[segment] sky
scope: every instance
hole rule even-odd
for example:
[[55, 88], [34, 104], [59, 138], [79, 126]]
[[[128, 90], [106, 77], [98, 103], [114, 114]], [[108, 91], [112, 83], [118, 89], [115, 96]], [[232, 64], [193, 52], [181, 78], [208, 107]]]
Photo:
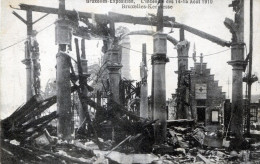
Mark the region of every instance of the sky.
[[[18, 42], [20, 43], [0, 51], [0, 100], [1, 118], [4, 118], [11, 114], [15, 109], [25, 103], [26, 97], [26, 80], [25, 65], [20, 62], [24, 59], [24, 42], [20, 41], [26, 38], [26, 25], [13, 15], [11, 11], [15, 11], [25, 18], [25, 11], [15, 10], [10, 7], [18, 8], [20, 3], [57, 8], [58, 6], [58, 0], [1, 0], [0, 14], [0, 45], [1, 49]], [[182, 4], [169, 4], [174, 8], [164, 10], [164, 16], [175, 17], [176, 21], [198, 29], [213, 35], [227, 41], [231, 41], [231, 35], [229, 31], [223, 24], [226, 17], [233, 19], [234, 13], [229, 5], [233, 0], [212, 0], [212, 4], [202, 4], [202, 0], [200, 4], [180, 3]], [[185, 32], [185, 37], [190, 43], [189, 56], [192, 56], [194, 42], [196, 46], [197, 57], [201, 53], [206, 55], [222, 51], [225, 51], [211, 56], [204, 57], [204, 61], [211, 70], [211, 74], [215, 74], [215, 80], [219, 80], [219, 85], [222, 86], [227, 98], [231, 98], [232, 67], [226, 63], [231, 59], [230, 49], [221, 46], [199, 37], [188, 32]], [[54, 23], [58, 16], [51, 14], [35, 24], [33, 28], [37, 31], [44, 30], [37, 34], [37, 38], [40, 48], [42, 90], [44, 91], [47, 81], [51, 78], [55, 78], [55, 73], [56, 55], [59, 49], [55, 43], [55, 25], [49, 25]], [[156, 9], [122, 9], [122, 5], [113, 3], [101, 4], [86, 3], [86, 0], [66, 0], [66, 9], [93, 13], [108, 14], [108, 12], [114, 12], [136, 16], [148, 16], [148, 14], [156, 14]], [[254, 33], [253, 40], [254, 44], [253, 55], [253, 73], [260, 77], [260, 21], [259, 16], [260, 0], [254, 0]], [[167, 98], [170, 98], [172, 93], [174, 93], [177, 86], [177, 74], [173, 72], [177, 70], [177, 58], [170, 58], [170, 62], [166, 64], [166, 92]], [[102, 40], [90, 40], [86, 42], [86, 54], [90, 64], [98, 62], [101, 57]], [[147, 44], [147, 54], [153, 54], [153, 41], [151, 36], [130, 36], [131, 45], [131, 49], [141, 51], [143, 42]], [[140, 81], [139, 67], [141, 60], [141, 53], [130, 51], [130, 57], [131, 75], [134, 80]], [[249, 0], [245, 0], [245, 41], [248, 52], [249, 44]], [[157, 31], [155, 27], [129, 24], [117, 23], [116, 27], [123, 26], [127, 27], [130, 31], [145, 30]], [[176, 57], [177, 53], [176, 48], [169, 42], [167, 42], [167, 57]], [[178, 29], [173, 29], [173, 33], [169, 33], [172, 28], [164, 28], [164, 32], [179, 40], [179, 33]], [[260, 94], [260, 82], [258, 81], [252, 85], [252, 94]], [[151, 68], [150, 55], [148, 55], [149, 89], [151, 85]], [[33, 12], [33, 20], [45, 15], [42, 13]], [[192, 67], [194, 62], [189, 58], [189, 67]], [[142, 1], [135, 0], [136, 4]]]

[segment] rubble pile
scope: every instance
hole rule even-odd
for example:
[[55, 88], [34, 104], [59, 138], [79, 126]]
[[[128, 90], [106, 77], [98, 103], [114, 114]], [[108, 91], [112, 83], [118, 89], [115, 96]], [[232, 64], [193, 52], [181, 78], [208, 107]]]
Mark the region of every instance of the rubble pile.
[[231, 163], [254, 162], [258, 160], [260, 156], [260, 144], [252, 139], [245, 140], [244, 147], [240, 150], [233, 150], [230, 143], [234, 142], [231, 137], [226, 137], [221, 131], [209, 132], [204, 126], [196, 126], [194, 120], [172, 120], [167, 122], [167, 141], [163, 144], [155, 144], [153, 126], [157, 120], [144, 119], [137, 116], [120, 105], [111, 100], [107, 109], [99, 105], [89, 98], [84, 98], [87, 104], [97, 110], [101, 111], [103, 118], [97, 122], [94, 118], [90, 120], [96, 129], [97, 135], [95, 137], [93, 130], [90, 130], [88, 124], [86, 126], [88, 130], [83, 133], [79, 130], [75, 131], [76, 140], [63, 141], [57, 137], [56, 125], [55, 121], [58, 116], [56, 111], [43, 115], [44, 111], [56, 102], [56, 96], [45, 99], [39, 96], [34, 96], [26, 103], [20, 107], [9, 117], [1, 121], [1, 153], [2, 155], [1, 160], [5, 163], [47, 163], [45, 162], [56, 163]]
[[[96, 104], [95, 102], [88, 98], [85, 99], [88, 105], [92, 106], [98, 110], [102, 110], [104, 115], [104, 120], [98, 123], [94, 120], [90, 120], [96, 131], [104, 126], [104, 122], [113, 122], [109, 126], [115, 129], [117, 135], [113, 141], [109, 140], [104, 141], [103, 139], [93, 135], [93, 129], [88, 131], [90, 137], [76, 138], [78, 140], [67, 141], [63, 141], [57, 138], [56, 124], [55, 120], [58, 116], [56, 111], [46, 115], [42, 113], [51, 106], [56, 103], [56, 96], [51, 97], [44, 100], [39, 96], [34, 96], [25, 104], [19, 108], [9, 117], [1, 121], [1, 152], [2, 155], [1, 160], [8, 163], [8, 161], [30, 163], [38, 163], [50, 161], [60, 163], [68, 162], [69, 163], [93, 163], [96, 161], [103, 161], [100, 163], [107, 163], [105, 161], [104, 155], [101, 156], [97, 154], [95, 155], [94, 150], [110, 151], [110, 153], [117, 149], [123, 152], [150, 152], [153, 144], [153, 129], [152, 124], [156, 121], [141, 119], [114, 102], [112, 101], [114, 109], [108, 110]], [[81, 131], [74, 132], [78, 135]], [[116, 112], [122, 114], [117, 116]], [[109, 131], [109, 136], [113, 132]], [[122, 142], [121, 138], [125, 138], [123, 142]], [[99, 130], [99, 134], [103, 133]]]
[[[199, 126], [195, 127], [179, 126], [172, 126], [168, 128], [168, 134], [167, 143], [159, 148], [159, 150], [157, 146], [157, 152], [153, 152], [159, 154], [159, 159], [156, 161], [159, 163], [217, 163], [252, 163], [259, 162], [260, 149], [259, 144], [256, 140], [248, 138], [245, 139], [243, 146], [240, 150], [234, 150], [228, 145], [223, 144], [228, 141], [219, 134], [219, 131], [215, 132], [209, 132], [205, 127]], [[231, 140], [231, 138], [228, 139]]]
[[28, 142], [33, 140], [44, 133], [44, 130], [53, 119], [57, 118], [57, 116], [56, 111], [53, 112], [49, 114], [43, 116], [42, 113], [51, 106], [56, 103], [56, 96], [48, 98], [44, 100], [41, 96], [37, 95], [31, 98], [28, 102], [16, 110], [12, 115], [5, 119], [1, 121], [1, 125], [2, 129], [1, 138], [15, 139], [19, 141], [20, 142]]

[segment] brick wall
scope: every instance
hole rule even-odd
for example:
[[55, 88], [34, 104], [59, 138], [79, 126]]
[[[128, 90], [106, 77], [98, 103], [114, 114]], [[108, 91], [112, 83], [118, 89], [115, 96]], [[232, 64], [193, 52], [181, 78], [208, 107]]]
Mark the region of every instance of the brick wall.
[[223, 111], [223, 107], [222, 109], [221, 106], [225, 100], [225, 94], [226, 93], [222, 92], [222, 87], [219, 86], [217, 81], [214, 79], [214, 75], [210, 74], [210, 69], [207, 69], [207, 64], [205, 63], [195, 63], [195, 64], [194, 68], [191, 68], [191, 100], [193, 115], [196, 121], [197, 117], [197, 109], [198, 105], [197, 104], [199, 100], [196, 98], [195, 91], [195, 85], [198, 84], [206, 84], [206, 99], [205, 99], [201, 101], [205, 101], [205, 105], [203, 105], [205, 108], [205, 125], [209, 125], [220, 124], [218, 123], [214, 123], [211, 121], [212, 111], [219, 111], [219, 115], [222, 115]]

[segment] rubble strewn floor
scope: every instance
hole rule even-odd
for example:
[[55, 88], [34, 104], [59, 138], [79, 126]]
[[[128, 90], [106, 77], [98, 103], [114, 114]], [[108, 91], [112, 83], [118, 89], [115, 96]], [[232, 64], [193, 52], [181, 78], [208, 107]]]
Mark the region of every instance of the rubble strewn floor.
[[[140, 118], [129, 112], [119, 105], [114, 103], [111, 107], [124, 114], [118, 115], [112, 113], [108, 113], [112, 116], [95, 125], [97, 135], [95, 136], [89, 125], [86, 130], [80, 128], [76, 130], [72, 140], [68, 141], [63, 141], [57, 137], [57, 129], [55, 121], [58, 116], [55, 111], [46, 115], [40, 114], [57, 101], [55, 96], [44, 100], [41, 97], [35, 96], [25, 104], [19, 108], [9, 117], [1, 121], [1, 161], [4, 163], [94, 163], [155, 163], [216, 163], [255, 163], [260, 162], [260, 143], [257, 137], [245, 138], [240, 148], [236, 147], [236, 142], [231, 134], [227, 134], [221, 129], [216, 130], [213, 128], [197, 124], [192, 120], [172, 120], [167, 122], [167, 129], [166, 142], [162, 144], [156, 144], [154, 140], [154, 135], [153, 124], [158, 120], [152, 120]], [[88, 103], [94, 107], [97, 105], [89, 99]], [[100, 106], [99, 110], [104, 110]], [[113, 110], [107, 112], [113, 112]]]
[[11, 140], [2, 135], [1, 142], [1, 161], [4, 163], [97, 163], [148, 163], [165, 163], [169, 164], [184, 163], [250, 163], [255, 163], [260, 162], [260, 143], [255, 139], [247, 139], [248, 142], [245, 142], [244, 148], [236, 151], [231, 149], [230, 144], [230, 138], [223, 141], [223, 135], [217, 132], [208, 132], [205, 127], [195, 127], [184, 123], [185, 126], [168, 126], [167, 133], [167, 141], [165, 144], [157, 145], [150, 145], [153, 149], [149, 152], [144, 152], [142, 148], [136, 148], [136, 147], [145, 145], [137, 142], [134, 147], [132, 141], [136, 141], [135, 138], [142, 135], [131, 136], [131, 135], [118, 142], [99, 138], [99, 141], [102, 145], [102, 150], [98, 147], [95, 140], [90, 138], [80, 139], [76, 139], [69, 142], [62, 141], [56, 137], [52, 136], [53, 132], [51, 126], [46, 126], [42, 134], [27, 142], [21, 140], [21, 136], [14, 136]]

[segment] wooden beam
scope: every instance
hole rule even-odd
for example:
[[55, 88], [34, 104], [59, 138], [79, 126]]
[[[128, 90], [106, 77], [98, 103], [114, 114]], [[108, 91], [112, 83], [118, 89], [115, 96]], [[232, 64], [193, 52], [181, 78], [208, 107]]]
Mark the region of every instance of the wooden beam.
[[186, 25], [175, 22], [174, 25], [175, 23], [174, 27], [177, 26], [179, 26], [179, 28], [182, 28], [187, 31], [191, 33], [201, 37], [215, 43], [219, 45], [224, 46], [230, 47], [231, 43], [227, 41], [224, 40], [212, 35], [200, 30], [194, 28]]
[[[60, 160], [64, 160], [68, 162], [68, 163], [72, 163], [87, 164], [91, 164], [94, 162], [89, 159], [82, 158], [80, 159], [67, 155], [65, 155], [67, 156], [56, 153], [54, 153], [50, 151], [46, 151], [46, 150], [30, 146], [27, 145], [26, 147], [30, 149], [28, 150], [32, 150], [29, 152], [34, 152], [35, 154], [40, 152], [44, 154], [49, 154]], [[69, 146], [71, 146], [70, 144]]]
[[17, 13], [15, 11], [11, 12], [19, 19], [24, 23], [27, 24], [27, 21], [23, 18]]
[[[101, 21], [103, 21], [109, 23], [109, 21], [113, 21], [116, 23], [120, 23], [118, 22], [124, 23], [128, 23], [144, 25], [149, 25], [156, 26], [157, 24], [155, 20], [149, 20], [149, 18], [145, 17], [136, 17], [129, 15], [120, 14], [112, 12], [109, 12], [109, 17], [108, 15], [100, 14], [95, 14], [95, 16], [96, 20]], [[52, 8], [39, 6], [23, 4], [21, 4], [19, 5], [21, 10], [29, 10], [29, 9], [36, 12], [40, 12], [52, 14], [58, 14], [58, 9], [56, 8]], [[92, 13], [82, 12], [78, 12], [79, 16], [82, 17], [88, 18], [92, 18]], [[164, 20], [168, 20], [174, 22], [175, 20], [175, 18], [166, 16], [165, 18], [164, 16]], [[171, 26], [173, 25], [168, 22], [164, 22], [164, 27], [173, 27]], [[65, 14], [69, 15], [73, 13], [73, 11], [69, 10], [65, 10]]]
[[114, 21], [110, 21], [109, 23], [110, 29], [110, 35], [113, 37], [115, 37], [115, 22]]
[[[157, 22], [156, 19], [150, 19], [147, 17], [135, 17], [130, 15], [120, 14], [112, 12], [109, 12], [109, 15], [99, 14], [95, 14], [95, 17], [97, 21], [105, 22], [110, 23], [108, 22], [113, 21], [115, 23], [126, 23], [144, 25], [153, 26], [157, 26]], [[232, 44], [229, 42], [212, 35], [199, 30], [189, 26], [175, 22], [175, 17], [173, 17], [163, 16], [163, 20], [165, 20], [163, 23], [163, 27], [178, 28], [182, 28], [187, 31], [191, 33], [213, 42], [222, 46], [226, 46], [228, 47]], [[23, 10], [29, 10], [33, 11], [46, 13], [53, 14], [58, 14], [58, 9], [54, 8], [44, 7], [32, 5], [22, 4], [20, 4], [20, 9]], [[91, 18], [92, 18], [92, 14], [91, 13], [83, 12], [78, 12], [80, 17]], [[65, 10], [65, 14], [69, 15], [73, 13], [73, 11], [69, 10]]]
[[27, 34], [28, 36], [32, 35], [33, 26], [32, 23], [32, 10], [28, 9], [26, 12], [27, 21], [26, 25], [27, 23]]
[[39, 21], [45, 17], [49, 15], [49, 13], [47, 13], [32, 23], [33, 24], [37, 23]]
[[[59, 14], [59, 12], [57, 8], [52, 8], [39, 6], [23, 4], [21, 4], [19, 5], [21, 10], [29, 10], [29, 9], [33, 11], [38, 12], [53, 14]], [[82, 12], [78, 12], [80, 17], [92, 18], [92, 14], [90, 13]], [[95, 18], [103, 20], [107, 20], [107, 15], [99, 14], [95, 14]], [[73, 13], [73, 11], [69, 10], [65, 10], [64, 13], [65, 15], [69, 15]]]
[[[150, 19], [147, 17], [137, 17], [129, 15], [115, 13], [113, 12], [109, 12], [109, 19], [111, 19], [116, 23], [128, 23], [144, 25], [153, 26], [157, 26], [158, 23], [157, 23], [156, 19]], [[163, 19], [168, 21], [163, 22], [163, 26], [166, 27], [171, 27], [174, 25], [169, 22], [170, 21], [175, 22], [175, 18], [173, 17], [164, 16]]]
[[180, 41], [184, 41], [185, 39], [184, 29], [182, 28], [180, 28]]
[[157, 23], [156, 27], [157, 27], [156, 31], [158, 32], [159, 31], [163, 31], [163, 26], [164, 28], [163, 22], [164, 24], [163, 15], [163, 1], [158, 2], [160, 3], [158, 8], [157, 11], [157, 22], [155, 23]]

